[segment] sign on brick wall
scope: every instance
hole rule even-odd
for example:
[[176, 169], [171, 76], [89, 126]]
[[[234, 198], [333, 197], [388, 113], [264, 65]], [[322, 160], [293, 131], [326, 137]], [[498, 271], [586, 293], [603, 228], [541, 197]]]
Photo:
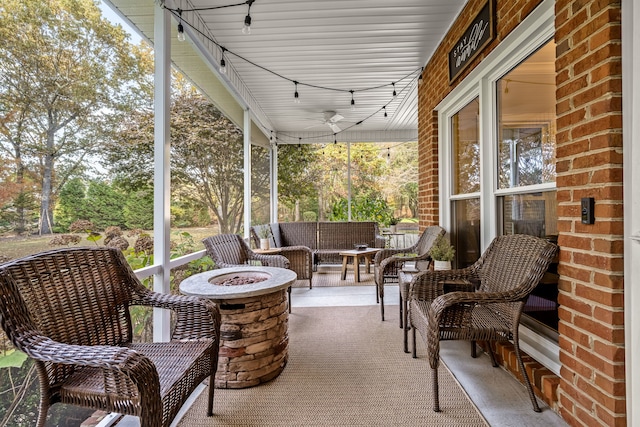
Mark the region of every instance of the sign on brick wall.
[[449, 78], [451, 83], [481, 51], [495, 38], [494, 24], [495, 20], [494, 13], [493, 0], [489, 0], [471, 23], [455, 45], [449, 52]]

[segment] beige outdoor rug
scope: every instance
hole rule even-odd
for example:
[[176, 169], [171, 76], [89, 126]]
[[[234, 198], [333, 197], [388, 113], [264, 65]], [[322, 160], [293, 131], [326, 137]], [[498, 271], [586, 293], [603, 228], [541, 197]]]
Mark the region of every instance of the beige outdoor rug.
[[[327, 287], [350, 286], [375, 286], [374, 271], [373, 264], [370, 268], [370, 273], [366, 273], [366, 270], [364, 266], [360, 266], [360, 282], [355, 282], [353, 275], [353, 271], [351, 266], [349, 266], [346, 275], [345, 280], [341, 280], [341, 268], [336, 266], [320, 266], [318, 272], [314, 272], [312, 281], [313, 287]], [[292, 286], [296, 288], [309, 288], [309, 282], [308, 278], [303, 280], [297, 280]]]
[[402, 333], [396, 322], [380, 322], [378, 306], [330, 307], [297, 308], [289, 316], [289, 362], [281, 375], [272, 381], [256, 387], [241, 390], [217, 389], [215, 393], [213, 417], [206, 417], [206, 389], [178, 425], [185, 427], [212, 426], [484, 426], [488, 425], [448, 370], [442, 365], [439, 372], [441, 413], [432, 412], [431, 374], [425, 358], [414, 359], [402, 351]]

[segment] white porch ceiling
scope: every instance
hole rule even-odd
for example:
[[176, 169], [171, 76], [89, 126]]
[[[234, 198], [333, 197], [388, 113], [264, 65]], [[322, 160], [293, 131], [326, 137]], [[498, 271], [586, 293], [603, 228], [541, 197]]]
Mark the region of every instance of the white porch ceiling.
[[[241, 113], [246, 106], [251, 109], [256, 129], [268, 137], [273, 130], [281, 143], [298, 143], [333, 142], [334, 136], [340, 142], [400, 142], [417, 139], [417, 79], [420, 69], [427, 62], [466, 2], [461, 0], [256, 0], [251, 7], [251, 35], [241, 33], [248, 6], [243, 5], [208, 11], [187, 11], [193, 9], [234, 4], [234, 0], [166, 0], [166, 8], [181, 9], [188, 41], [180, 43], [173, 38], [172, 57], [175, 64], [190, 78], [237, 124], [242, 124]], [[153, 36], [153, 0], [108, 0], [109, 4], [152, 42]], [[324, 123], [327, 110], [344, 117], [336, 124], [343, 130], [337, 133]], [[218, 72], [221, 50], [224, 45], [228, 71], [225, 76]], [[299, 104], [294, 103], [295, 84], [291, 81], [298, 81]], [[350, 109], [350, 90], [354, 90], [355, 110]], [[398, 96], [392, 98], [393, 82]], [[390, 118], [383, 118], [383, 105]]]

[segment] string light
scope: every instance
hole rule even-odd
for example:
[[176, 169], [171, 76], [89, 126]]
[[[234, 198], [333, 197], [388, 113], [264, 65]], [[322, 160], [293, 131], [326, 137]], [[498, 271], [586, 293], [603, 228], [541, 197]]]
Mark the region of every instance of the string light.
[[[249, 9], [245, 18], [245, 26], [248, 32], [250, 32], [251, 20], [250, 11], [251, 7], [255, 0], [247, 0], [242, 2], [228, 5], [206, 7], [189, 9], [172, 9], [163, 4], [163, 8], [171, 12], [178, 19], [178, 39], [184, 40], [184, 24], [188, 25], [194, 33], [206, 39], [221, 49], [220, 72], [226, 73], [226, 63], [225, 54], [230, 54], [264, 71], [282, 79], [294, 83], [294, 103], [299, 103], [300, 99], [298, 89], [298, 85], [302, 85], [313, 88], [341, 92], [349, 92], [351, 95], [350, 110], [355, 112], [355, 100], [354, 95], [356, 90], [347, 90], [339, 88], [322, 86], [298, 81], [287, 77], [254, 62], [238, 54], [223, 47], [218, 42], [198, 28], [193, 26], [187, 21], [182, 21], [182, 12], [188, 12], [218, 9], [243, 5], [247, 5]], [[401, 82], [408, 78], [412, 77], [412, 82], [416, 79], [415, 75], [418, 69], [391, 83], [394, 98], [398, 96], [398, 92], [396, 89], [396, 83]], [[390, 118], [385, 105], [372, 114], [357, 122], [351, 126], [356, 126], [371, 118], [381, 110], [385, 119]], [[383, 84], [376, 86], [356, 89], [361, 92], [384, 88], [390, 84]], [[419, 75], [417, 76], [418, 84], [422, 84], [424, 67], [421, 67]], [[410, 89], [411, 82], [400, 89], [400, 93]], [[337, 140], [336, 133], [334, 133], [334, 144], [337, 144]], [[347, 128], [340, 131], [343, 132], [350, 128]], [[276, 137], [275, 145], [278, 146]], [[262, 125], [266, 130], [270, 130]]]
[[221, 47], [221, 54], [220, 67], [219, 69], [222, 74], [226, 74], [227, 72], [226, 62], [224, 58], [224, 54], [227, 49], [223, 47]]
[[294, 103], [299, 105], [300, 101], [298, 90], [298, 82], [296, 81], [294, 81], [295, 88], [294, 97]]
[[334, 135], [334, 144], [337, 144], [337, 140], [335, 132]]
[[178, 8], [177, 12], [180, 17], [180, 20], [177, 27], [177, 37], [178, 41], [182, 42], [185, 41], [185, 37], [184, 28], [182, 22], [182, 10]]
[[248, 7], [248, 11], [244, 21], [244, 25], [242, 29], [242, 33], [245, 34], [251, 34], [251, 20], [250, 11], [251, 7], [255, 0], [249, 0], [247, 1]]

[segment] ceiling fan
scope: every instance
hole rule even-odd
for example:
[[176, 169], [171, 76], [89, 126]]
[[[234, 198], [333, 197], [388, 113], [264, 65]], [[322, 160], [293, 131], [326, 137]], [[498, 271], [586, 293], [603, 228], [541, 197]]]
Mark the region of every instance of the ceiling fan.
[[[322, 123], [328, 126], [335, 133], [342, 131], [342, 129], [336, 123], [340, 121], [345, 118], [334, 111], [324, 111], [323, 114], [324, 119], [323, 119]], [[309, 127], [310, 128], [318, 125], [314, 125]]]

